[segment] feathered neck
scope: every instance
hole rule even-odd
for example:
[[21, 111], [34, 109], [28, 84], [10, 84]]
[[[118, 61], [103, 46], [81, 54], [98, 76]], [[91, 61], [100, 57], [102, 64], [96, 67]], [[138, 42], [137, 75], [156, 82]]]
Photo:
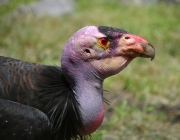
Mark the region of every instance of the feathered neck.
[[52, 131], [52, 135], [51, 139], [53, 140], [57, 140], [59, 139], [63, 140], [67, 140], [76, 139], [85, 140], [85, 136], [82, 136], [78, 133], [80, 129], [83, 133], [85, 129], [82, 119], [81, 110], [80, 112], [79, 104], [76, 98], [76, 96], [71, 89], [69, 84], [65, 78], [62, 72], [61, 68], [52, 66], [44, 66], [38, 77], [36, 82], [37, 84], [36, 91], [37, 89], [37, 97], [34, 106], [35, 107], [41, 110], [46, 114], [47, 114], [52, 126], [51, 127]]

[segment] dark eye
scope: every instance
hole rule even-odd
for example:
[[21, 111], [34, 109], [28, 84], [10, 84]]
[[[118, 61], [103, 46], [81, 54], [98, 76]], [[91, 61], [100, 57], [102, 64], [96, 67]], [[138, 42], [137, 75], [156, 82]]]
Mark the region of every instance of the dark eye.
[[109, 42], [109, 39], [105, 37], [104, 38], [100, 38], [99, 41], [102, 45], [106, 46]]

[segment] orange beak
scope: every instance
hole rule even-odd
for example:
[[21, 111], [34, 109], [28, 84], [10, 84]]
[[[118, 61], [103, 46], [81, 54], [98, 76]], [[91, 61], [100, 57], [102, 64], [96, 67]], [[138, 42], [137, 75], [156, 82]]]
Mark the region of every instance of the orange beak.
[[126, 55], [130, 54], [132, 56], [136, 57], [140, 57], [151, 58], [151, 60], [154, 59], [155, 55], [155, 50], [153, 46], [144, 39], [136, 35], [128, 34], [124, 34], [121, 38], [119, 42], [119, 46], [121, 51], [122, 52]]

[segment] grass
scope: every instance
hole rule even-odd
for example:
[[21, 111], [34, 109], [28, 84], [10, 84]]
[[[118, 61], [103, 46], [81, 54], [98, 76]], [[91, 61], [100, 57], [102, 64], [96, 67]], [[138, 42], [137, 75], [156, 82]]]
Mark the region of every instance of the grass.
[[[161, 4], [157, 5], [139, 6], [130, 6], [117, 4], [116, 2], [105, 0], [92, 0], [88, 2], [81, 0], [77, 0], [76, 10], [71, 14], [56, 18], [47, 16], [38, 18], [30, 14], [18, 15], [11, 15], [12, 11], [20, 4], [24, 1], [10, 2], [10, 4], [0, 8], [0, 55], [12, 57], [28, 61], [46, 64], [54, 64], [59, 65], [59, 59], [64, 44], [71, 35], [81, 27], [89, 25], [102, 25], [111, 26], [124, 29], [134, 34], [140, 35], [148, 40], [156, 48], [156, 56], [155, 60], [151, 61], [147, 59], [137, 58], [124, 70], [119, 74], [108, 79], [105, 82], [104, 88], [110, 92], [105, 92], [105, 97], [111, 101], [111, 105], [106, 107], [106, 115], [103, 123], [97, 132], [92, 134], [92, 139], [97, 140], [156, 140], [176, 140], [180, 139], [179, 129], [180, 131], [180, 112], [178, 108], [180, 108], [180, 74], [179, 76], [180, 68], [180, 51], [179, 47], [180, 43], [180, 19], [179, 6], [170, 6]], [[27, 1], [31, 2], [32, 0]]]

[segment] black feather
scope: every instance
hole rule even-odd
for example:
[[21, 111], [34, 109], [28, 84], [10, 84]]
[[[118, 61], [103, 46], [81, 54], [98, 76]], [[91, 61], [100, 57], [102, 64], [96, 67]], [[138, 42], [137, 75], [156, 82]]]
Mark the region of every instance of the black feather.
[[79, 108], [79, 104], [75, 96], [76, 96], [71, 89], [69, 84], [62, 73], [62, 72], [61, 68], [53, 66], [48, 66], [43, 69], [38, 77], [41, 77], [36, 80], [37, 93], [38, 95], [35, 101], [34, 107], [38, 108], [48, 115], [49, 118], [52, 125], [52, 135], [51, 139], [54, 139], [69, 140], [72, 138], [76, 140], [77, 139], [81, 139], [81, 140], [85, 139], [85, 137], [77, 135], [79, 129], [84, 130], [84, 126], [82, 122], [82, 117]]
[[[85, 140], [87, 137], [78, 135], [78, 129], [84, 130], [84, 126], [82, 122], [82, 119], [79, 108], [79, 104], [75, 96], [76, 96], [71, 89], [70, 86], [64, 76], [60, 67], [52, 66], [41, 65], [33, 63], [26, 62], [6, 57], [0, 56], [0, 98], [4, 99], [4, 104], [7, 104], [9, 100], [20, 103], [20, 105], [27, 105], [27, 111], [28, 110], [31, 115], [31, 109], [28, 109], [29, 108], [33, 107], [45, 113], [49, 119], [51, 124], [51, 140], [68, 140], [72, 139], [77, 140], [75, 139]], [[22, 121], [17, 117], [18, 115], [25, 116], [26, 119], [26, 114], [22, 114], [21, 111], [19, 113], [20, 108], [16, 105], [14, 108], [10, 107], [9, 110], [11, 112], [17, 108], [17, 110], [14, 114], [10, 116], [11, 119], [16, 125], [20, 120], [23, 124], [23, 119]], [[0, 127], [0, 131], [5, 134], [6, 130]], [[2, 120], [8, 115], [8, 111], [7, 113], [2, 115]], [[24, 125], [27, 124], [24, 118]], [[47, 139], [46, 135], [43, 136]], [[2, 113], [2, 110], [0, 110], [0, 113]], [[21, 129], [21, 126], [18, 128]]]
[[110, 40], [113, 39], [121, 37], [122, 35], [128, 33], [128, 32], [122, 29], [115, 28], [111, 27], [103, 26], [99, 26], [98, 28], [99, 32], [100, 32], [107, 36]]
[[39, 140], [37, 139], [49, 140], [51, 135], [51, 129], [49, 120], [45, 114], [39, 110], [32, 107], [11, 101], [2, 99], [0, 99], [0, 140]]

